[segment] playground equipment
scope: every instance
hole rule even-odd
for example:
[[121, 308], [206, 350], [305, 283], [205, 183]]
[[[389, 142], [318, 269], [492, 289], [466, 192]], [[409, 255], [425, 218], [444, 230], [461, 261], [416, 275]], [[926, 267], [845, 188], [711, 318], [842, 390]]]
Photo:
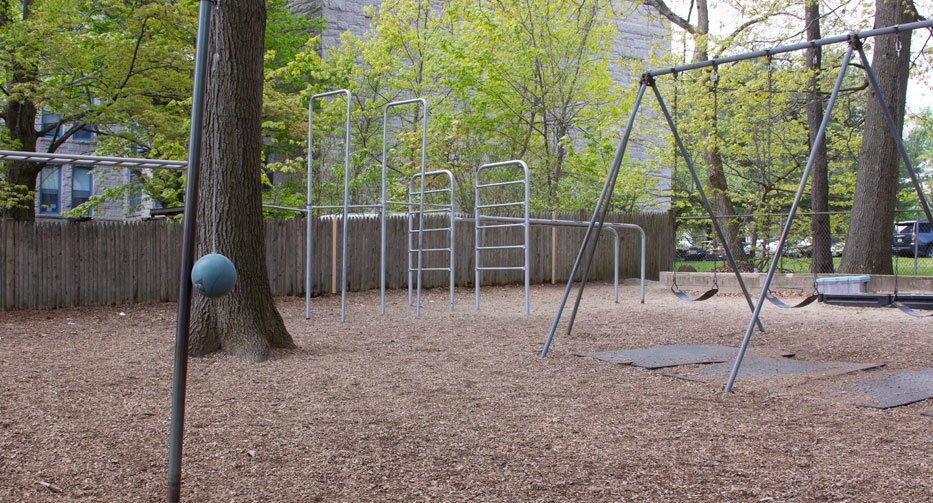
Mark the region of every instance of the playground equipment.
[[[408, 216], [408, 301], [416, 306], [416, 316], [420, 317], [423, 272], [432, 271], [447, 272], [449, 276], [450, 310], [455, 308], [455, 230], [457, 221], [474, 223], [476, 266], [474, 270], [476, 306], [479, 310], [482, 271], [523, 270], [525, 286], [525, 313], [530, 312], [530, 259], [528, 246], [530, 225], [572, 226], [579, 227], [586, 226], [585, 222], [558, 220], [530, 219], [530, 173], [524, 161], [514, 160], [486, 164], [478, 168], [475, 175], [475, 213], [473, 218], [457, 217], [454, 175], [448, 170], [425, 171], [428, 104], [421, 98], [387, 103], [383, 113], [383, 148], [380, 203], [350, 204], [349, 135], [344, 138], [344, 171], [342, 205], [314, 205], [311, 183], [313, 172], [313, 135], [312, 109], [314, 101], [332, 96], [343, 95], [349, 104], [351, 96], [346, 89], [313, 95], [309, 109], [308, 162], [308, 195], [304, 209], [275, 207], [271, 208], [304, 212], [309, 218], [315, 211], [324, 209], [339, 210], [334, 221], [343, 220], [341, 290], [341, 321], [346, 321], [347, 222], [353, 209], [377, 210], [381, 221], [380, 258], [380, 314], [385, 314], [387, 242], [386, 219], [398, 209]], [[388, 114], [389, 109], [406, 105], [419, 105], [422, 113], [421, 162], [418, 172], [408, 179], [408, 201], [392, 201], [388, 195], [388, 128], [392, 122]], [[619, 229], [637, 229], [641, 237], [641, 302], [645, 297], [645, 232], [635, 224], [612, 223], [605, 226], [615, 235], [615, 296], [618, 303]], [[484, 250], [522, 250], [521, 265], [488, 264], [482, 257]], [[306, 319], [310, 318], [312, 256], [314, 243], [312, 222], [310, 217], [307, 223], [306, 274]], [[524, 236], [520, 243], [489, 244], [487, 234], [510, 228], [521, 228]], [[437, 233], [444, 235], [445, 246], [425, 248], [425, 236]], [[443, 216], [445, 225], [437, 228], [425, 228], [425, 217]], [[440, 255], [443, 265], [427, 267], [424, 260], [427, 255]], [[344, 125], [345, 134], [350, 131], [350, 112], [348, 108]], [[525, 215], [521, 218], [500, 215], [505, 210]], [[519, 195], [502, 195], [517, 186]], [[508, 173], [517, 169], [522, 176], [511, 177]], [[487, 182], [484, 177], [491, 173], [493, 178]]]
[[[862, 40], [882, 35], [908, 32], [933, 26], [930, 20], [849, 34], [738, 55], [647, 72], [643, 75], [624, 135], [595, 208], [585, 237], [577, 257], [571, 277], [575, 276], [589, 250], [579, 292], [583, 290], [596, 242], [603, 224], [624, 154], [631, 135], [635, 120], [647, 89], [651, 88], [671, 132], [680, 155], [684, 158], [697, 187], [701, 187], [695, 169], [689, 161], [690, 157], [679, 135], [674, 121], [656, 85], [656, 77], [705, 68], [715, 68], [720, 65], [758, 58], [770, 58], [777, 54], [792, 52], [818, 46], [842, 43], [849, 43], [833, 91], [829, 98], [817, 135], [812, 145], [819, 145], [825, 136], [832, 110], [838, 96], [853, 53], [858, 52], [870, 85], [881, 106], [891, 134], [897, 140], [898, 148], [919, 198], [921, 206], [928, 221], [933, 221], [929, 208], [915, 172], [910, 162], [894, 121], [884, 100], [870, 63], [862, 47]], [[788, 216], [762, 286], [761, 293], [753, 304], [752, 315], [725, 388], [726, 392], [731, 391], [755, 327], [759, 322], [760, 312], [768, 295], [769, 289], [814, 163], [816, 150], [812, 148], [805, 167]], [[551, 343], [572, 286], [572, 279], [568, 284], [540, 356], [546, 356]], [[738, 276], [732, 252], [719, 227], [715, 226], [717, 236], [724, 245], [727, 258]], [[714, 213], [705, 196], [700, 196], [714, 224], [716, 220]]]

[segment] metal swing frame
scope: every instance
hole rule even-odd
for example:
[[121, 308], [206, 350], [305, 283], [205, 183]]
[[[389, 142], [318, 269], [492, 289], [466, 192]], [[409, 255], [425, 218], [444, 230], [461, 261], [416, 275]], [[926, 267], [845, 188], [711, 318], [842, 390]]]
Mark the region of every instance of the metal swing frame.
[[[930, 209], [899, 134], [894, 120], [889, 111], [870, 63], [862, 47], [862, 39], [933, 27], [933, 20], [927, 20], [810, 41], [675, 67], [646, 72], [642, 76], [634, 104], [622, 139], [593, 213], [591, 221], [575, 261], [571, 277], [575, 276], [587, 255], [586, 262], [574, 309], [578, 307], [601, 229], [604, 223], [621, 164], [636, 118], [647, 88], [651, 87], [671, 130], [678, 148], [682, 154], [686, 152], [668, 111], [655, 84], [655, 77], [746, 60], [772, 56], [781, 53], [794, 52], [813, 47], [844, 43], [850, 44], [846, 52], [832, 93], [828, 101], [814, 144], [819, 144], [825, 137], [832, 110], [838, 96], [853, 53], [858, 52], [871, 87], [880, 103], [891, 133], [896, 140], [901, 157], [907, 169], [927, 219], [933, 221]], [[724, 391], [731, 391], [755, 327], [760, 325], [760, 313], [767, 295], [779, 261], [783, 254], [786, 241], [814, 163], [815, 151], [811, 150], [788, 216], [757, 301], [752, 304], [738, 271], [734, 268], [752, 309], [752, 314]], [[573, 285], [571, 280], [567, 285], [540, 356], [546, 357]], [[717, 225], [713, 225], [723, 243], [730, 263], [734, 266], [734, 258]], [[716, 220], [704, 195], [703, 202], [715, 224]], [[695, 180], [696, 174], [687, 156], [683, 155]]]

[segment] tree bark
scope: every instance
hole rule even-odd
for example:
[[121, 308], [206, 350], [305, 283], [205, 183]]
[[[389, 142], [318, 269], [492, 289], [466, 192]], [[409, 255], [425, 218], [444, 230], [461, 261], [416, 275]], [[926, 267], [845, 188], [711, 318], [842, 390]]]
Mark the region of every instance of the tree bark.
[[[807, 120], [811, 153], [814, 157], [811, 176], [811, 208], [813, 215], [811, 221], [812, 250], [811, 265], [811, 273], [833, 273], [834, 267], [831, 245], [832, 235], [829, 212], [829, 193], [826, 137], [816, 144], [816, 138], [824, 113], [823, 99], [820, 87], [820, 76], [822, 56], [821, 46], [812, 46], [807, 49], [806, 66], [810, 74], [806, 104]], [[821, 39], [820, 12], [819, 1], [809, 0], [805, 6], [806, 35], [808, 42]]]
[[[19, 150], [35, 152], [38, 136], [35, 127], [37, 109], [28, 90], [37, 83], [37, 69], [34, 62], [14, 60], [6, 69], [10, 79], [7, 85], [7, 101], [3, 110], [3, 118], [10, 134], [10, 138]], [[8, 164], [7, 182], [12, 185], [12, 189], [22, 193], [24, 199], [30, 202], [34, 201], [37, 177], [44, 165], [31, 162], [23, 162], [15, 161]], [[3, 217], [19, 221], [35, 221], [35, 209], [33, 204], [26, 204], [5, 211]], [[0, 27], [18, 21], [6, 14], [13, 8], [6, 0], [0, 3], [3, 14], [0, 14]], [[29, 20], [32, 0], [27, 0], [18, 5], [22, 10], [21, 22]]]
[[264, 39], [266, 14], [264, 0], [242, 0], [234, 2], [222, 2], [215, 11], [211, 29], [213, 63], [206, 82], [205, 117], [198, 210], [198, 256], [213, 252], [222, 253], [235, 264], [238, 275], [236, 286], [229, 295], [213, 299], [195, 295], [189, 347], [191, 356], [201, 356], [218, 350], [247, 361], [258, 362], [269, 358], [270, 348], [295, 348], [294, 344], [275, 306], [268, 280], [262, 231], [261, 170], [261, 127]]
[[[874, 90], [870, 89], [850, 225], [839, 272], [850, 274], [892, 274], [891, 241], [899, 173], [899, 155], [895, 138], [893, 138]], [[888, 108], [898, 128], [897, 135], [902, 137], [902, 130], [909, 73], [911, 32], [875, 37], [873, 44], [872, 66]], [[879, 28], [915, 21], [917, 17], [912, 0], [876, 0], [875, 27]]]

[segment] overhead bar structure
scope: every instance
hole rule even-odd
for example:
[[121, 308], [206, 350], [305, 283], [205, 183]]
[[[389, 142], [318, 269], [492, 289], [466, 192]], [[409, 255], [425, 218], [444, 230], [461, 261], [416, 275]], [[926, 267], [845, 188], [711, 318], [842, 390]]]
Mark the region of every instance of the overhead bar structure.
[[342, 248], [341, 293], [341, 323], [346, 320], [347, 253], [348, 245], [349, 180], [350, 158], [350, 128], [352, 97], [349, 91], [343, 89], [317, 94], [309, 99], [308, 114], [307, 188], [306, 211], [306, 243], [305, 284], [306, 290], [305, 297], [305, 309], [306, 319], [310, 319], [311, 274], [313, 242], [312, 234], [313, 220], [312, 215], [315, 208], [312, 204], [313, 140], [313, 110], [315, 101], [329, 97], [341, 95], [345, 97], [346, 105], [344, 150], [344, 179], [343, 204], [340, 206], [343, 226]]
[[[417, 232], [417, 265], [417, 290], [416, 317], [420, 317], [422, 282], [423, 243], [424, 235], [422, 228], [424, 211], [425, 177], [425, 172], [427, 149], [427, 129], [428, 107], [426, 100], [422, 98], [417, 98], [406, 100], [395, 101], [385, 104], [383, 118], [383, 138], [381, 194], [382, 198], [381, 209], [381, 236], [380, 269], [381, 273], [380, 288], [381, 293], [380, 314], [385, 314], [386, 294], [386, 221], [390, 203], [387, 199], [388, 140], [389, 118], [389, 112], [391, 108], [408, 105], [419, 105], [422, 116], [422, 128], [420, 170], [419, 226]], [[411, 214], [411, 207], [408, 207], [407, 213]], [[411, 281], [409, 281], [409, 293], [411, 290]], [[409, 247], [409, 258], [411, 253], [411, 247]], [[406, 204], [397, 202], [393, 204]], [[410, 226], [412, 221], [409, 216]]]
[[137, 158], [100, 156], [54, 153], [31, 152], [0, 150], [0, 160], [30, 162], [61, 165], [66, 164], [73, 164], [100, 167], [123, 168], [187, 170], [188, 161]]
[[[823, 137], [853, 51], [858, 52], [872, 88], [880, 102], [892, 136], [898, 144], [899, 151], [908, 171], [927, 219], [933, 221], [929, 206], [914, 170], [909, 161], [895, 122], [889, 112], [868, 59], [862, 47], [862, 39], [933, 27], [933, 20], [917, 22], [869, 30], [737, 55], [645, 72], [642, 76], [634, 104], [621, 142], [598, 200], [568, 283], [541, 353], [541, 357], [546, 357], [570, 293], [574, 279], [589, 250], [574, 309], [578, 308], [600, 231], [603, 227], [622, 160], [647, 88], [651, 87], [672, 132], [679, 151], [686, 161], [695, 183], [702, 190], [697, 174], [684, 147], [672, 118], [655, 84], [656, 77], [743, 61], [833, 44], [846, 43], [850, 45], [822, 120], [818, 136]], [[734, 256], [716, 221], [716, 217], [704, 194], [701, 199], [714, 224], [717, 235], [722, 242], [729, 262], [733, 268], [753, 312], [724, 391], [731, 391], [755, 327], [761, 328], [759, 316], [777, 266], [783, 254], [785, 244], [814, 162], [814, 153], [812, 149], [779, 242], [756, 302], [752, 302], [734, 260]]]

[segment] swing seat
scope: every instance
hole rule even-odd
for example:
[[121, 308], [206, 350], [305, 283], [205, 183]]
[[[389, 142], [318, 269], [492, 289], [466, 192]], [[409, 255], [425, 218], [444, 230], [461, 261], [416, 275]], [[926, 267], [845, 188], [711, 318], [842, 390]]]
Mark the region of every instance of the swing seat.
[[819, 294], [814, 294], [807, 297], [802, 300], [796, 304], [787, 304], [777, 297], [768, 293], [765, 298], [774, 305], [780, 308], [785, 309], [791, 309], [804, 307], [814, 302], [819, 298]]
[[916, 317], [926, 317], [933, 316], [933, 313], [922, 313], [917, 310], [928, 310], [933, 309], [933, 295], [925, 294], [904, 294], [894, 293], [890, 306], [896, 307], [906, 314]]
[[682, 291], [676, 288], [676, 285], [672, 285], [671, 290], [673, 294], [682, 300], [687, 301], [694, 302], [699, 301], [703, 301], [707, 300], [717, 294], [719, 290], [717, 286], [715, 286], [709, 290], [703, 293], [699, 296], [694, 298]]

